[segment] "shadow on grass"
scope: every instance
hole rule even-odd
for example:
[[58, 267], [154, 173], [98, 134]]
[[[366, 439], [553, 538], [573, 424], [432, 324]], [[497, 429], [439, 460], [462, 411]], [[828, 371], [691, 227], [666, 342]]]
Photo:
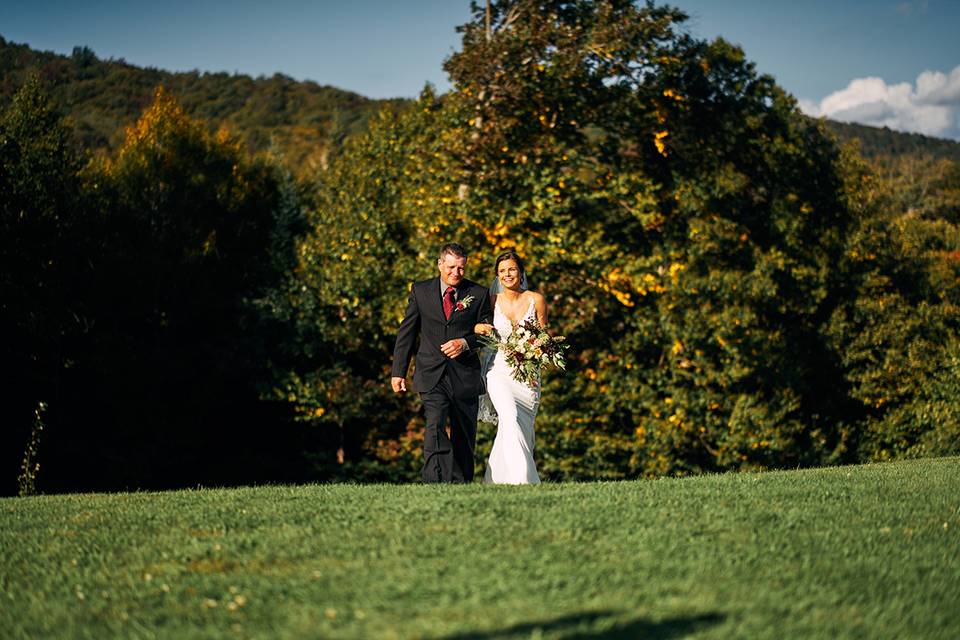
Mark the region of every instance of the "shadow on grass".
[[517, 624], [509, 627], [487, 631], [460, 633], [444, 637], [440, 640], [507, 640], [511, 638], [527, 638], [536, 633], [538, 638], [541, 634], [564, 640], [663, 640], [682, 637], [722, 622], [725, 618], [723, 614], [712, 613], [666, 619], [656, 622], [641, 618], [628, 619], [621, 613], [610, 611], [601, 611], [568, 615], [549, 620]]

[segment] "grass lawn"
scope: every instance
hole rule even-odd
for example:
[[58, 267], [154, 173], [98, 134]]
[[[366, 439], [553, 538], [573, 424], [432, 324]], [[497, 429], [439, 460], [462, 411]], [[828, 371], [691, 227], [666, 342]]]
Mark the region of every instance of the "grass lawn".
[[291, 486], [148, 493], [66, 495], [0, 499], [0, 638], [414, 638], [459, 640], [517, 638], [960, 638], [960, 458], [947, 458], [855, 467], [613, 483], [554, 484], [535, 487], [336, 485]]

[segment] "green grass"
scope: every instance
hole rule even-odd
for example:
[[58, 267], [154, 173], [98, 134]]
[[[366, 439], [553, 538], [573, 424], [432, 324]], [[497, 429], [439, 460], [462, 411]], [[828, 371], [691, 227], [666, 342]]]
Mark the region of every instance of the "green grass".
[[757, 474], [729, 474], [674, 480], [546, 485], [539, 487], [329, 485], [147, 493], [49, 496], [0, 499], [0, 638], [445, 638], [450, 640], [517, 638], [960, 638], [960, 459], [949, 458], [878, 465]]

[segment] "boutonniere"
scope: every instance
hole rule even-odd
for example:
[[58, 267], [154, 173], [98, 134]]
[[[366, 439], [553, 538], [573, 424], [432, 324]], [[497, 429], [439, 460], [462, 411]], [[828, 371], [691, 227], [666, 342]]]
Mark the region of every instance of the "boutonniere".
[[456, 302], [455, 310], [462, 311], [468, 308], [475, 298], [472, 294]]

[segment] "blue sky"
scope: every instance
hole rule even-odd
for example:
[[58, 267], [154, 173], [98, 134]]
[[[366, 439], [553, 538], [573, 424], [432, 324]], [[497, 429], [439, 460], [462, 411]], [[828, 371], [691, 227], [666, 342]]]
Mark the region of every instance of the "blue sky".
[[[193, 69], [270, 75], [275, 72], [345, 88], [372, 97], [413, 96], [429, 81], [442, 90], [449, 87], [441, 63], [460, 43], [454, 28], [469, 18], [469, 0], [279, 0], [252, 2], [245, 0], [90, 1], [4, 0], [0, 5], [0, 36], [35, 48], [67, 53], [76, 45], [88, 45], [102, 58], [123, 58], [134, 64], [173, 70]], [[761, 72], [769, 73], [799, 99], [808, 113], [960, 139], [960, 0], [678, 0], [674, 3], [692, 16], [686, 28], [697, 37], [712, 38], [719, 35], [742, 45]]]

